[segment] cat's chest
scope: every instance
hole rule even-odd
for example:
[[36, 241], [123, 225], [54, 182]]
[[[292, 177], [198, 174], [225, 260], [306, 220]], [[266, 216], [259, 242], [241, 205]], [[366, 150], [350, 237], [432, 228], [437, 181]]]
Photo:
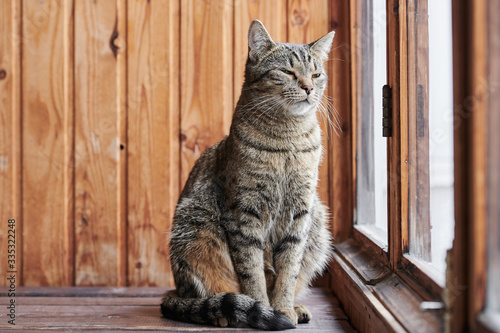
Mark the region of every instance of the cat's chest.
[[265, 136], [261, 136], [252, 141], [245, 142], [243, 147], [244, 163], [249, 167], [261, 168], [266, 169], [278, 177], [289, 177], [295, 175], [297, 172], [302, 173], [313, 173], [318, 167], [321, 156], [321, 138], [319, 128], [307, 136], [290, 139], [279, 139]]
[[267, 180], [260, 182], [265, 185], [260, 187], [275, 204], [270, 206], [273, 215], [278, 215], [283, 213], [289, 214], [288, 210], [293, 211], [298, 202], [306, 203], [312, 200], [312, 195], [315, 191], [318, 179], [318, 168], [321, 151], [319, 146], [317, 150], [304, 153], [299, 153], [295, 152], [279, 156], [275, 156], [268, 161], [267, 166], [264, 162], [259, 172], [268, 176]]
[[261, 168], [264, 169], [271, 174], [284, 186], [291, 181], [299, 181], [304, 178], [305, 179], [314, 178], [317, 173], [321, 157], [322, 149], [320, 140], [293, 146], [289, 151], [281, 153], [261, 155]]

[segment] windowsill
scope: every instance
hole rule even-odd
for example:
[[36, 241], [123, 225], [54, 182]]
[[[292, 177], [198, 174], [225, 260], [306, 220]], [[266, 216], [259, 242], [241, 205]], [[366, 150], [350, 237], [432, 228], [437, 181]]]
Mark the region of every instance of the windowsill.
[[444, 288], [445, 286], [445, 273], [441, 272], [440, 272], [432, 265], [427, 262], [420, 260], [419, 260], [412, 256], [405, 253], [404, 258], [413, 264], [421, 269], [423, 273], [431, 278], [440, 288]]
[[354, 228], [360, 232], [385, 252], [388, 252], [387, 237], [388, 237], [387, 232], [373, 226], [368, 225], [356, 224], [355, 223]]
[[373, 331], [399, 331], [403, 330], [412, 331], [439, 332], [443, 330], [444, 324], [442, 311], [424, 311], [420, 309], [421, 303], [431, 299], [422, 297], [422, 293], [418, 293], [403, 279], [389, 270], [368, 248], [363, 246], [355, 240], [351, 239], [335, 245], [334, 258], [332, 273], [332, 288], [337, 295], [354, 327], [361, 330], [368, 327]]

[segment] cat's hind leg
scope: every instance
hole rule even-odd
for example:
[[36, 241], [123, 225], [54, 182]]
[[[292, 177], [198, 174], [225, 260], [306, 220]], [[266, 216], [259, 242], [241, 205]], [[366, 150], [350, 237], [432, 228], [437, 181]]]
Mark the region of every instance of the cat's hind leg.
[[195, 221], [185, 218], [182, 222], [183, 227], [179, 226], [174, 226], [170, 246], [172, 270], [176, 284], [177, 291], [180, 297], [206, 297], [225, 292], [234, 293], [240, 293], [239, 283], [234, 270], [226, 242], [224, 232], [218, 228], [216, 224], [210, 221], [204, 221], [201, 228], [199, 217]]

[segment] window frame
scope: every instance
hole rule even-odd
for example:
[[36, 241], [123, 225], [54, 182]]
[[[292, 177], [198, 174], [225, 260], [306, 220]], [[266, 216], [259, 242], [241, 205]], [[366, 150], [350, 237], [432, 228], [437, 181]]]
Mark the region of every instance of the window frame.
[[[332, 6], [333, 20], [339, 24], [336, 39], [341, 33], [340, 50], [333, 50], [333, 57], [344, 58], [345, 63], [331, 62], [331, 78], [340, 70], [345, 74], [345, 67], [349, 68], [349, 74], [331, 85], [333, 97], [339, 99], [349, 95], [350, 112], [342, 111], [344, 133], [331, 139], [334, 155], [330, 162], [332, 171], [330, 205], [333, 209], [333, 228], [335, 247], [331, 269], [331, 287], [337, 294], [356, 328], [361, 329], [388, 328], [392, 330], [409, 329], [423, 323], [429, 331], [439, 331], [445, 328], [450, 331], [462, 331], [493, 332], [483, 311], [485, 305], [486, 247], [487, 226], [485, 211], [486, 189], [484, 178], [487, 154], [486, 149], [474, 149], [474, 147], [486, 147], [486, 135], [479, 128], [486, 122], [487, 106], [481, 98], [482, 76], [486, 74], [487, 54], [484, 49], [487, 33], [487, 0], [452, 1], [453, 73], [454, 124], [459, 123], [454, 129], [454, 165], [455, 239], [447, 257], [446, 287], [442, 287], [426, 274], [425, 268], [415, 264], [407, 255], [409, 246], [408, 223], [408, 182], [409, 172], [404, 158], [408, 156], [408, 112], [401, 112], [408, 104], [407, 89], [408, 79], [407, 0], [387, 0], [387, 38], [389, 59], [388, 66], [388, 84], [392, 87], [393, 137], [388, 139], [388, 172], [389, 176], [388, 193], [388, 251], [384, 251], [368, 236], [359, 231], [354, 225], [353, 216], [356, 206], [356, 115], [359, 78], [356, 71], [358, 63], [356, 51], [360, 46], [359, 33], [360, 13], [357, 9], [358, 0], [341, 1], [335, 0]], [[403, 314], [396, 309], [401, 288], [413, 301], [413, 310], [421, 317]], [[425, 301], [442, 301], [449, 315], [444, 317], [444, 310], [421, 311], [419, 305]], [[473, 107], [478, 112], [464, 114], [464, 104], [472, 98], [479, 100]], [[381, 285], [391, 279], [395, 281], [392, 288], [386, 285], [382, 296]], [[371, 267], [373, 276], [362, 272]], [[442, 294], [448, 295], [444, 300]], [[345, 84], [347, 78], [350, 85]]]
[[[352, 107], [348, 112], [340, 109], [344, 131], [338, 136], [332, 136], [331, 183], [330, 205], [332, 209], [335, 244], [334, 258], [331, 269], [331, 287], [338, 295], [355, 327], [378, 328], [382, 331], [422, 328], [422, 324], [430, 331], [439, 331], [443, 326], [442, 316], [434, 312], [422, 312], [418, 309], [422, 301], [437, 299], [428, 292], [437, 288], [428, 288], [414, 279], [419, 277], [418, 270], [401, 264], [403, 257], [403, 244], [401, 220], [401, 187], [397, 185], [401, 178], [401, 157], [400, 108], [399, 87], [406, 82], [406, 74], [399, 76], [401, 63], [406, 60], [404, 50], [401, 46], [400, 37], [405, 26], [399, 27], [400, 20], [406, 21], [406, 9], [405, 2], [401, 0], [399, 11], [387, 11], [388, 50], [387, 54], [395, 54], [388, 64], [388, 84], [392, 87], [393, 105], [393, 137], [387, 139], [388, 151], [388, 173], [397, 177], [389, 177], [388, 192], [388, 216], [391, 223], [388, 227], [388, 247], [386, 252], [380, 248], [376, 242], [355, 227], [353, 219], [356, 203], [356, 112], [358, 101], [356, 97], [359, 93], [356, 88], [360, 78], [356, 75], [357, 62], [356, 51], [360, 47], [359, 28], [360, 12], [357, 8], [357, 0], [352, 0], [348, 2], [332, 1], [332, 20], [339, 23], [336, 36], [338, 48], [333, 49], [332, 58], [347, 58], [345, 62], [332, 62], [330, 72], [335, 81], [330, 83], [333, 97], [337, 100], [347, 97]], [[334, 79], [345, 73], [348, 66], [348, 75], [339, 80]], [[345, 84], [347, 77], [350, 85]], [[399, 13], [404, 13], [403, 17], [399, 17]], [[353, 195], [341, 195], [347, 192]], [[349, 16], [349, 20], [341, 19]]]
[[[454, 282], [450, 291], [455, 293], [448, 324], [452, 331], [492, 332], [499, 329], [494, 327], [485, 312], [486, 296], [488, 237], [488, 216], [487, 171], [490, 145], [486, 130], [490, 111], [488, 107], [491, 82], [488, 79], [488, 71], [494, 57], [499, 55], [490, 53], [488, 49], [488, 37], [492, 28], [499, 25], [498, 18], [496, 22], [490, 20], [488, 4], [489, 0], [468, 1], [453, 3], [453, 19], [460, 23], [453, 26], [454, 86], [455, 123], [458, 124], [455, 137], [455, 180], [455, 206], [456, 222], [454, 247], [451, 258], [452, 268], [449, 273], [449, 279]], [[461, 292], [456, 292], [457, 286], [462, 288]]]
[[[407, 91], [408, 79], [408, 44], [403, 42], [406, 37], [408, 26], [407, 21], [406, 2], [400, 1], [399, 13], [388, 13], [387, 26], [387, 54], [396, 54], [396, 57], [388, 57], [387, 80], [392, 89], [393, 136], [387, 138], [388, 162], [388, 175], [395, 175], [388, 178], [388, 242], [386, 250], [375, 239], [362, 232], [360, 227], [353, 225], [352, 237], [369, 248], [395, 273], [401, 272], [403, 276], [414, 289], [419, 292], [423, 289], [432, 299], [440, 300], [443, 288], [418, 265], [405, 255], [409, 252], [409, 235], [408, 231], [409, 215], [409, 181], [408, 159], [408, 143], [409, 138], [408, 119], [409, 113], [399, 111], [408, 105], [408, 94], [400, 92]], [[357, 138], [356, 134], [357, 126], [356, 98], [354, 97], [352, 117], [353, 138]], [[359, 58], [355, 53], [350, 57], [353, 63], [351, 74], [356, 77], [355, 82], [359, 82], [361, 73], [358, 72], [355, 63]], [[358, 21], [351, 22], [350, 32], [356, 34], [355, 43], [360, 43], [356, 28], [362, 25]], [[351, 0], [351, 8], [356, 8], [355, 13], [360, 11], [356, 9], [359, 2]], [[357, 85], [351, 84], [353, 96], [357, 96]], [[356, 188], [356, 177], [352, 176], [353, 192]], [[356, 171], [356, 161], [353, 157], [353, 176]], [[353, 209], [356, 209], [356, 196], [353, 195]], [[353, 155], [356, 151], [356, 145], [353, 143]], [[361, 19], [360, 15], [353, 15], [357, 20]]]

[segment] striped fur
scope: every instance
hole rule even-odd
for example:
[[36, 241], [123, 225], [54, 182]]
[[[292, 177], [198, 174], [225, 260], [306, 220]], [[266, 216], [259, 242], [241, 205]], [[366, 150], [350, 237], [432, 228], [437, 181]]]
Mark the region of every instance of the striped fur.
[[308, 45], [274, 43], [260, 21], [254, 20], [249, 29], [249, 53], [242, 92], [234, 114], [229, 136], [203, 153], [193, 168], [178, 202], [173, 223], [170, 241], [170, 251], [172, 270], [177, 288], [176, 293], [167, 293], [162, 304], [162, 312], [165, 317], [184, 321], [225, 325], [240, 322], [260, 329], [277, 330], [291, 328], [298, 323], [310, 321], [311, 315], [305, 307], [293, 302], [296, 296], [306, 291], [312, 279], [326, 267], [330, 250], [330, 234], [326, 226], [327, 212], [317, 195], [318, 169], [322, 153], [321, 135], [316, 112], [328, 80], [323, 64], [328, 55], [333, 37], [333, 32]]

